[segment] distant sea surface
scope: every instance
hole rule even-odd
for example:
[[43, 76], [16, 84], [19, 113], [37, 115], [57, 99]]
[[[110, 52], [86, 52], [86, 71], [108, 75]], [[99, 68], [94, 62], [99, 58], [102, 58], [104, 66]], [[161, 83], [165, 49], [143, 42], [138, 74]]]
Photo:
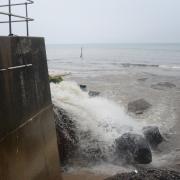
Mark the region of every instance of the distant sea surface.
[[[80, 74], [89, 73], [94, 73], [102, 71], [105, 72], [119, 71], [123, 67], [130, 67], [134, 66], [143, 67], [155, 67], [169, 69], [179, 71], [180, 69], [180, 44], [87, 44], [85, 45], [47, 45], [47, 51], [48, 65], [50, 70], [55, 70], [63, 72], [70, 72], [76, 74], [82, 73]], [[82, 47], [82, 59], [80, 57]]]

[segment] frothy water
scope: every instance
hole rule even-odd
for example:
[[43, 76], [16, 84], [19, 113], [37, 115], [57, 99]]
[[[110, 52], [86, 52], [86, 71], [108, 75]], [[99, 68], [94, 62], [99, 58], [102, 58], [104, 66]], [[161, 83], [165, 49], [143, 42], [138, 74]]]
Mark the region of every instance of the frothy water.
[[[51, 83], [52, 100], [55, 105], [64, 109], [71, 116], [73, 121], [76, 125], [77, 129], [77, 134], [80, 142], [79, 143], [82, 153], [88, 152], [88, 148], [99, 148], [106, 159], [110, 164], [102, 164], [94, 169], [90, 169], [95, 172], [99, 169], [98, 168], [106, 170], [111, 166], [113, 167], [111, 172], [114, 173], [119, 171], [123, 172], [126, 168], [127, 171], [131, 169], [132, 171], [132, 167], [125, 168], [117, 166], [112, 164], [115, 157], [113, 157], [113, 146], [116, 138], [120, 137], [123, 133], [130, 132], [134, 132], [138, 134], [142, 134], [142, 127], [145, 126], [150, 125], [149, 122], [143, 121], [139, 121], [129, 116], [121, 105], [108, 99], [101, 97], [90, 97], [87, 92], [82, 91], [79, 86], [76, 82], [64, 81], [59, 84], [55, 84]], [[153, 164], [156, 166], [161, 165], [167, 161], [174, 158], [174, 155], [171, 159], [167, 154], [162, 156], [156, 155]]]
[[128, 131], [139, 132], [143, 125], [134, 120], [126, 114], [124, 108], [118, 104], [110, 100], [106, 99], [102, 97], [89, 97], [88, 93], [81, 90], [78, 85], [74, 82], [63, 81], [62, 83], [58, 84], [51, 84], [52, 98], [54, 104], [65, 109], [69, 113], [73, 115], [72, 117], [79, 129], [79, 130], [91, 133], [91, 137], [95, 139], [100, 142], [106, 143], [106, 146], [111, 146], [115, 139], [119, 137], [122, 134]]
[[[95, 166], [94, 164], [90, 169], [95, 172], [101, 170], [105, 173], [110, 171], [114, 173], [120, 169], [124, 172], [124, 167], [112, 163], [113, 159], [113, 150], [114, 140], [119, 137], [125, 132], [134, 132], [142, 135], [142, 126], [155, 125], [159, 127], [162, 133], [167, 134], [171, 142], [165, 142], [160, 145], [161, 152], [153, 152], [153, 160], [150, 166], [162, 167], [168, 164], [174, 164], [177, 154], [174, 147], [179, 146], [176, 140], [179, 139], [178, 132], [178, 128], [174, 128], [179, 121], [179, 85], [180, 81], [179, 77], [180, 67], [180, 44], [160, 44], [138, 45], [133, 44], [131, 45], [83, 45], [83, 58], [80, 58], [80, 51], [81, 45], [70, 45], [64, 46], [56, 45], [48, 46], [47, 49], [49, 72], [52, 74], [60, 74], [67, 75], [64, 79], [76, 81], [87, 84], [93, 89], [98, 89], [102, 94], [109, 98], [100, 97], [89, 97], [88, 93], [81, 90], [76, 82], [69, 82], [65, 81], [59, 84], [51, 84], [53, 103], [58, 106], [64, 109], [76, 124], [77, 130], [77, 135], [80, 141], [81, 149], [84, 154], [88, 148], [98, 147], [106, 157], [108, 162]], [[138, 99], [139, 98], [145, 98], [152, 106], [147, 112], [139, 116], [128, 114], [125, 108], [128, 102]], [[161, 90], [152, 89], [150, 85], [159, 83], [160, 82], [171, 82], [176, 84], [176, 88]], [[137, 79], [145, 79], [143, 82]], [[108, 99], [108, 98], [114, 99], [114, 101]]]

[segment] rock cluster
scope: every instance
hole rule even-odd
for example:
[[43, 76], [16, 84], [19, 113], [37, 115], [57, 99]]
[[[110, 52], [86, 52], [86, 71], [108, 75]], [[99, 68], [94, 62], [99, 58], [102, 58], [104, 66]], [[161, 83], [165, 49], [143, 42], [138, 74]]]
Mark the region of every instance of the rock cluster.
[[180, 180], [180, 173], [175, 171], [163, 169], [150, 168], [144, 169], [143, 168], [129, 173], [126, 173], [118, 174], [112, 177], [107, 178], [104, 180]]
[[95, 91], [90, 90], [88, 91], [87, 86], [88, 85], [80, 84], [79, 85], [80, 89], [83, 91], [88, 92], [89, 97], [90, 96], [91, 97], [95, 97], [100, 95], [100, 93], [101, 92]]

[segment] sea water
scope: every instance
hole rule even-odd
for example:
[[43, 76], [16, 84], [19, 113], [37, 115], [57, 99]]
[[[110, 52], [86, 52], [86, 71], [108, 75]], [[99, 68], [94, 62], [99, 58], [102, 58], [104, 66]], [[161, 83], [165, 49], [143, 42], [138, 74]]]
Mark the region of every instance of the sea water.
[[[132, 169], [134, 167], [125, 168], [112, 162], [113, 158], [113, 152], [112, 148], [114, 144], [115, 139], [126, 132], [134, 132], [142, 135], [142, 127], [149, 125], [157, 125], [163, 130], [169, 133], [175, 124], [176, 118], [176, 109], [179, 103], [177, 100], [179, 96], [178, 87], [176, 90], [168, 89], [164, 91], [152, 90], [150, 84], [160, 81], [173, 81], [178, 84], [180, 75], [180, 44], [156, 44], [102, 45], [51, 45], [47, 46], [47, 52], [49, 72], [59, 74], [70, 75], [69, 79], [59, 84], [51, 84], [52, 99], [54, 104], [66, 110], [73, 118], [73, 120], [78, 128], [78, 134], [80, 141], [81, 150], [84, 151], [89, 147], [93, 147], [95, 141], [110, 163], [102, 163], [97, 166], [90, 167], [94, 172], [101, 171], [111, 173], [117, 173], [119, 169], [122, 171]], [[145, 115], [136, 117], [129, 114], [126, 109], [127, 102], [132, 99], [135, 99], [142, 96], [146, 98], [153, 106]], [[173, 161], [177, 154], [171, 150], [161, 154], [153, 153], [153, 163], [156, 167]], [[89, 97], [88, 93], [84, 92], [80, 89], [77, 81], [82, 80], [89, 85], [100, 90], [105, 93], [101, 96], [97, 97]], [[87, 132], [91, 134], [87, 138], [81, 137], [82, 132]], [[147, 78], [147, 82], [143, 82], [137, 81], [140, 73], [140, 79]], [[81, 47], [83, 48], [83, 57], [80, 59]]]
[[[60, 70], [63, 72], [70, 72], [76, 74], [81, 74], [85, 75], [89, 73], [99, 73], [103, 72], [103, 73], [111, 71], [116, 71], [121, 70], [122, 66], [127, 64], [136, 65], [153, 65], [157, 66], [161, 68], [167, 68], [171, 69], [171, 68], [179, 70], [180, 68], [180, 44], [92, 44], [86, 45], [47, 45], [47, 53], [49, 69], [54, 70]], [[81, 50], [81, 46], [83, 49], [83, 55], [80, 59]]]

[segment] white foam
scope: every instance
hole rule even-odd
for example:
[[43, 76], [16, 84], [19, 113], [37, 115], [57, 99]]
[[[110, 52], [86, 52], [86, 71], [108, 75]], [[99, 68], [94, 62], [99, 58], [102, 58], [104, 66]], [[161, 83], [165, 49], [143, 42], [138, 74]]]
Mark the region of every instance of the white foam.
[[[89, 97], [88, 93], [81, 90], [79, 86], [76, 82], [63, 81], [59, 84], [55, 84], [51, 83], [52, 100], [55, 105], [60, 107], [67, 111], [71, 116], [76, 124], [78, 130], [77, 134], [79, 137], [80, 143], [80, 147], [83, 152], [90, 147], [97, 147], [97, 142], [99, 147], [109, 161], [109, 165], [103, 163], [97, 166], [94, 170], [91, 168], [92, 171], [99, 173], [101, 168], [103, 173], [107, 170], [112, 166], [110, 170], [112, 173], [116, 173], [120, 170], [124, 170], [120, 162], [117, 166], [112, 164], [113, 162], [113, 152], [112, 147], [116, 138], [120, 137], [125, 132], [129, 131], [141, 134], [142, 127], [148, 125], [148, 121], [139, 121], [129, 116], [121, 105], [102, 97]], [[164, 156], [153, 154], [154, 158], [152, 164], [154, 166], [160, 166], [170, 159], [167, 158], [173, 159], [166, 153]], [[81, 138], [82, 132], [88, 132], [88, 135], [86, 137], [82, 136]], [[130, 168], [124, 168], [127, 170]], [[106, 173], [110, 174], [110, 172]]]
[[83, 172], [87, 173], [91, 173], [101, 175], [105, 176], [104, 175], [112, 176], [118, 173], [125, 173], [135, 171], [137, 170], [134, 167], [130, 166], [126, 166], [122, 167], [124, 166], [115, 165], [108, 163], [100, 163], [102, 164], [95, 165], [91, 168], [83, 167], [84, 168], [80, 167], [76, 166], [77, 167], [69, 167], [68, 172], [71, 173]]
[[100, 97], [96, 97], [90, 98], [87, 92], [83, 92], [79, 87], [77, 83], [73, 82], [64, 81], [59, 84], [51, 84], [52, 98], [54, 104], [61, 107], [66, 110], [70, 114], [71, 114], [73, 119], [77, 126], [80, 132], [86, 132], [90, 133], [89, 141], [80, 137], [82, 147], [85, 148], [90, 145], [88, 144], [92, 139], [100, 143], [100, 145], [104, 151], [108, 151], [108, 147], [112, 146], [116, 138], [120, 137], [120, 135], [128, 131], [140, 132], [143, 124], [136, 121], [127, 115], [123, 107], [116, 103], [107, 99]]
[[159, 68], [166, 69], [171, 69], [180, 70], [180, 65], [159, 65]]

